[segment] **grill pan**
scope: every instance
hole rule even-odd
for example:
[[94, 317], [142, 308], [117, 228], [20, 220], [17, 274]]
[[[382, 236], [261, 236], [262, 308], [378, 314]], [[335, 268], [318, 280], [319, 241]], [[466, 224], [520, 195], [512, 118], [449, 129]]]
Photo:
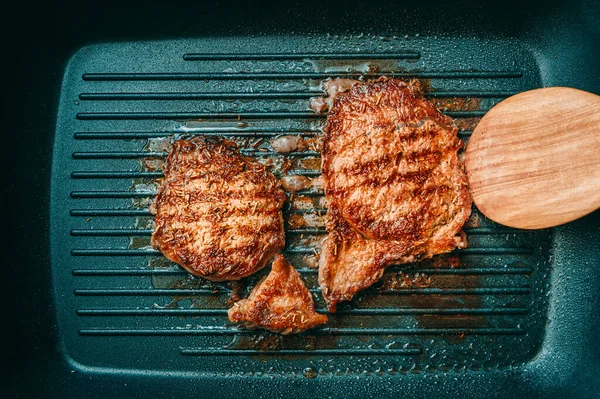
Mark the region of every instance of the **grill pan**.
[[[465, 143], [480, 117], [493, 105], [514, 93], [560, 83], [599, 92], [597, 69], [568, 71], [568, 65], [579, 65], [568, 56], [558, 63], [555, 49], [530, 35], [451, 34], [294, 33], [282, 31], [270, 36], [223, 35], [165, 40], [162, 36], [75, 44], [60, 68], [60, 97], [53, 109], [56, 114], [49, 195], [49, 268], [54, 304], [52, 314], [58, 336], [47, 346], [57, 348], [56, 369], [44, 372], [30, 390], [49, 385], [55, 394], [146, 395], [155, 390], [173, 396], [260, 394], [304, 396], [425, 395], [512, 396], [570, 393], [592, 397], [598, 390], [599, 347], [592, 330], [598, 323], [598, 213], [566, 226], [548, 230], [524, 231], [498, 226], [475, 210], [466, 227], [470, 248], [415, 264], [390, 267], [381, 282], [338, 309], [326, 326], [294, 337], [241, 329], [228, 322], [225, 309], [237, 295], [245, 296], [266, 270], [242, 283], [215, 284], [190, 276], [149, 246], [153, 220], [147, 209], [155, 193], [170, 139], [201, 134], [235, 140], [243, 153], [271, 166], [278, 177], [299, 175], [307, 177], [310, 187], [291, 195], [284, 211], [287, 244], [284, 251], [314, 294], [318, 311], [326, 311], [316, 283], [316, 263], [325, 228], [317, 146], [324, 117], [309, 110], [311, 98], [322, 96], [321, 80], [331, 77], [367, 78], [382, 76], [420, 79], [426, 94], [446, 114], [454, 118]], [[273, 151], [268, 142], [282, 135], [303, 136], [307, 149], [283, 155]], [[593, 64], [599, 58], [581, 54]]]

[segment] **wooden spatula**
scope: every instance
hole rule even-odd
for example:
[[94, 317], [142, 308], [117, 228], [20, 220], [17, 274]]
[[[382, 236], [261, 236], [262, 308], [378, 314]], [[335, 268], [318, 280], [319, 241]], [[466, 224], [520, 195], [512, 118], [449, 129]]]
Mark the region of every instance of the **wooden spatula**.
[[572, 221], [600, 208], [600, 96], [571, 88], [553, 87], [529, 91], [512, 96], [493, 107], [482, 119], [471, 136], [466, 151], [466, 169], [473, 199], [477, 207], [489, 218], [501, 224], [517, 228], [532, 229], [552, 227]]

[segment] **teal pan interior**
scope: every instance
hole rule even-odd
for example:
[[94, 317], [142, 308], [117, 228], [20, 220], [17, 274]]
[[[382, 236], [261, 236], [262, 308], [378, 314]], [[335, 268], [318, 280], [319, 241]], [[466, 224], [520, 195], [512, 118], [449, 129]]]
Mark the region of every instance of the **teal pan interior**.
[[[15, 274], [25, 272], [18, 265], [29, 257], [37, 259], [39, 278], [24, 282], [18, 326], [22, 327], [15, 381], [33, 378], [25, 370], [36, 370], [34, 382], [17, 388], [23, 394], [44, 392], [52, 396], [239, 396], [294, 396], [518, 397], [550, 395], [592, 397], [600, 390], [598, 329], [600, 271], [598, 212], [562, 227], [531, 232], [495, 225], [475, 209], [465, 227], [470, 248], [420, 263], [390, 267], [381, 282], [344, 304], [325, 327], [290, 337], [238, 328], [227, 320], [228, 303], [236, 294], [246, 295], [266, 270], [244, 282], [215, 284], [189, 275], [149, 246], [153, 219], [147, 210], [162, 176], [161, 168], [171, 139], [199, 135], [229, 138], [239, 145], [243, 153], [271, 166], [278, 177], [300, 175], [309, 178], [307, 188], [290, 196], [285, 208], [287, 255], [313, 292], [318, 311], [326, 311], [316, 283], [316, 261], [325, 232], [318, 143], [324, 118], [310, 110], [310, 99], [324, 95], [320, 83], [330, 77], [370, 78], [384, 75], [420, 81], [426, 95], [455, 120], [465, 144], [481, 116], [505, 97], [534, 88], [563, 85], [600, 93], [598, 34], [594, 8], [581, 4], [566, 12], [552, 3], [538, 15], [530, 5], [513, 14], [497, 5], [463, 11], [458, 5], [433, 4], [375, 7], [357, 5], [344, 11], [316, 4], [312, 14], [303, 8], [292, 16], [263, 5], [262, 25], [250, 9], [244, 26], [236, 31], [233, 16], [217, 5], [199, 12], [204, 21], [219, 17], [224, 26], [209, 21], [201, 28], [173, 10], [155, 18], [175, 24], [170, 29], [158, 23], [155, 32], [142, 23], [153, 11], [140, 11], [139, 32], [97, 26], [103, 19], [121, 21], [124, 17], [98, 13], [78, 36], [68, 28], [56, 28], [64, 46], [27, 54], [25, 60], [49, 61], [49, 77], [38, 71], [32, 80], [50, 80], [36, 89], [43, 93], [23, 108], [33, 107], [47, 98], [39, 118], [24, 126], [32, 137], [45, 133], [42, 144], [14, 157], [38, 170], [33, 174], [45, 190], [15, 206], [38, 206], [42, 222], [34, 233], [26, 222], [15, 225], [39, 245], [40, 252], [15, 258]], [[307, 148], [286, 155], [273, 151], [269, 142], [283, 135], [301, 136]], [[448, 21], [445, 26], [418, 23], [428, 9], [433, 21]], [[313, 15], [337, 17], [330, 25]], [[244, 11], [233, 6], [234, 16]]]

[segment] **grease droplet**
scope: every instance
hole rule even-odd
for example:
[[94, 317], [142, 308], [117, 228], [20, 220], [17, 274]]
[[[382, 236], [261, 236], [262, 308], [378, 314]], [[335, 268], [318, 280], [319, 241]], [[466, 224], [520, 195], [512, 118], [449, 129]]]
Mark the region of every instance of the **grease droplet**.
[[318, 373], [316, 369], [312, 367], [308, 367], [303, 370], [303, 374], [305, 377], [310, 379], [315, 378], [317, 377]]

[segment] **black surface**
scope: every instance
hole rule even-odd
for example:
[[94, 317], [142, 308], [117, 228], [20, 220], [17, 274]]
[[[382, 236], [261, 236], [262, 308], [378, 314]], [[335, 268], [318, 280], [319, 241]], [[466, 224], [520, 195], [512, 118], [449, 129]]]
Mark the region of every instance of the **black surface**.
[[[595, 2], [524, 4], [520, 2], [498, 2], [491, 5], [476, 5], [454, 2], [434, 7], [430, 4], [395, 6], [366, 2], [361, 6], [344, 2], [342, 7], [329, 3], [314, 4], [304, 2], [289, 6], [268, 6], [256, 3], [240, 9], [224, 2], [216, 6], [168, 4], [150, 6], [114, 4], [96, 2], [85, 5], [80, 3], [50, 4], [25, 4], [14, 12], [7, 50], [13, 57], [9, 67], [16, 69], [6, 83], [15, 97], [4, 98], [9, 140], [8, 160], [10, 176], [8, 184], [11, 224], [7, 263], [10, 278], [4, 283], [15, 290], [16, 316], [13, 324], [15, 333], [8, 350], [13, 357], [11, 379], [6, 385], [19, 397], [61, 397], [78, 396], [105, 397], [111, 392], [124, 396], [198, 396], [202, 388], [178, 378], [150, 379], [139, 376], [98, 376], [90, 378], [73, 374], [59, 355], [49, 276], [48, 211], [51, 153], [60, 83], [64, 66], [70, 55], [83, 44], [104, 41], [241, 34], [362, 31], [457, 35], [464, 34], [516, 37], [533, 44], [547, 60], [549, 74], [545, 83], [569, 85], [599, 93], [598, 7]], [[600, 326], [597, 318], [584, 322], [588, 354], [579, 364], [575, 358], [565, 358], [564, 370], [552, 370], [556, 384], [512, 387], [514, 395], [592, 397], [597, 393], [599, 346], [593, 334]], [[571, 246], [582, 251], [595, 249], [598, 242], [598, 214], [557, 230]], [[264, 388], [267, 393], [285, 392], [302, 387], [306, 396], [332, 394], [326, 390], [317, 390], [317, 380], [253, 380], [247, 381], [247, 390]], [[576, 292], [573, 297], [597, 308], [598, 271], [586, 277], [591, 292]], [[394, 379], [383, 377], [371, 381], [384, 393], [393, 395]], [[236, 394], [231, 387], [240, 383], [224, 380], [211, 385], [211, 390]], [[440, 388], [432, 379], [421, 386], [423, 395], [437, 393]], [[359, 381], [347, 383], [346, 392], [360, 393], [349, 388], [369, 388], [369, 384]], [[490, 394], [508, 392], [506, 385], [501, 391], [484, 384]], [[592, 257], [585, 261], [597, 267], [599, 260]], [[572, 281], [564, 289], [578, 290]], [[574, 325], [582, 324], [575, 311]], [[565, 303], [564, 296], [557, 306]]]

